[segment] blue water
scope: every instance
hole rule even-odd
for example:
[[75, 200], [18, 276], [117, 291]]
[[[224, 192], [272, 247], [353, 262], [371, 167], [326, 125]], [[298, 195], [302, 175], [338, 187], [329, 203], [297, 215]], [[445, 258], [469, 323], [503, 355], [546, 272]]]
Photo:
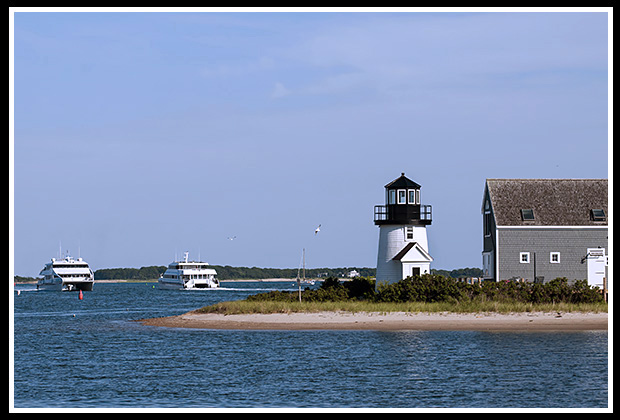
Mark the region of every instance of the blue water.
[[607, 331], [531, 333], [448, 331], [246, 331], [175, 329], [144, 326], [134, 321], [142, 318], [175, 315], [219, 301], [241, 299], [248, 295], [275, 289], [292, 289], [291, 282], [273, 283], [225, 283], [219, 290], [164, 291], [153, 289], [153, 283], [96, 283], [93, 292], [86, 292], [82, 301], [72, 292], [37, 292], [32, 285], [16, 286], [22, 292], [14, 297], [14, 407], [42, 407], [110, 408], [123, 407], [233, 407], [406, 407], [490, 408], [501, 407], [608, 407], [608, 372]]

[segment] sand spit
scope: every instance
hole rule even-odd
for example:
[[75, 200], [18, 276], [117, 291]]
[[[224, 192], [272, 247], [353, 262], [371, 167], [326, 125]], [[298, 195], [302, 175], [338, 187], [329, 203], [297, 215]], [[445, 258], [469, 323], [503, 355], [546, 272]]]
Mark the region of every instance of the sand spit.
[[508, 314], [492, 313], [411, 313], [399, 312], [381, 313], [321, 312], [313, 313], [239, 314], [231, 315], [198, 313], [193, 311], [181, 315], [138, 320], [144, 325], [164, 327], [183, 328], [242, 330], [464, 330], [487, 331], [563, 331], [608, 330], [608, 313], [553, 312], [517, 313]]

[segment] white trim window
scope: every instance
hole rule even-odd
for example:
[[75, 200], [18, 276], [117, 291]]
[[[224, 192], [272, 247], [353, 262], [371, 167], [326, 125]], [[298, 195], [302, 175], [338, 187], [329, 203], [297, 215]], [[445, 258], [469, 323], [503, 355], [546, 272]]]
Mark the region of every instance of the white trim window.
[[396, 190], [389, 190], [388, 197], [388, 204], [396, 204]]
[[406, 190], [402, 189], [404, 190], [398, 190], [398, 204], [405, 204], [407, 203], [406, 198]]
[[555, 264], [559, 264], [560, 262], [560, 252], [550, 252], [550, 263]]
[[416, 190], [412, 189], [408, 190], [408, 204], [416, 204]]
[[520, 256], [519, 259], [520, 263], [530, 263], [530, 253], [528, 252], [520, 252]]
[[416, 191], [416, 204], [420, 205], [420, 191], [418, 188]]

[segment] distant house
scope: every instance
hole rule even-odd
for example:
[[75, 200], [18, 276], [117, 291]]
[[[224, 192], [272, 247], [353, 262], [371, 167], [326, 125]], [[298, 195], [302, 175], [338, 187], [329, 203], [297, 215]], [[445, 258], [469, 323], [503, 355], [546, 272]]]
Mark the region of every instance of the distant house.
[[521, 280], [533, 282], [547, 282], [559, 277], [567, 277], [570, 281], [587, 279], [589, 284], [601, 287], [607, 261], [608, 237], [608, 179], [487, 179], [482, 202], [483, 230], [483, 242], [482, 261], [485, 280]]

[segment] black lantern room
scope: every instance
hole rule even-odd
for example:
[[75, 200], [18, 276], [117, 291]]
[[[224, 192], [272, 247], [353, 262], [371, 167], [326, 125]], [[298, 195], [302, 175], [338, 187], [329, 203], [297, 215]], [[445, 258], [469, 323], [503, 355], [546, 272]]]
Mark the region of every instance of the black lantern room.
[[403, 172], [400, 177], [391, 182], [385, 186], [386, 192], [386, 198], [385, 205], [377, 205], [374, 209], [374, 221], [376, 225], [396, 224], [401, 225], [418, 225], [423, 226], [430, 225], [432, 221], [432, 207], [429, 205], [421, 205], [420, 196], [420, 192], [421, 186], [415, 182], [407, 178]]

